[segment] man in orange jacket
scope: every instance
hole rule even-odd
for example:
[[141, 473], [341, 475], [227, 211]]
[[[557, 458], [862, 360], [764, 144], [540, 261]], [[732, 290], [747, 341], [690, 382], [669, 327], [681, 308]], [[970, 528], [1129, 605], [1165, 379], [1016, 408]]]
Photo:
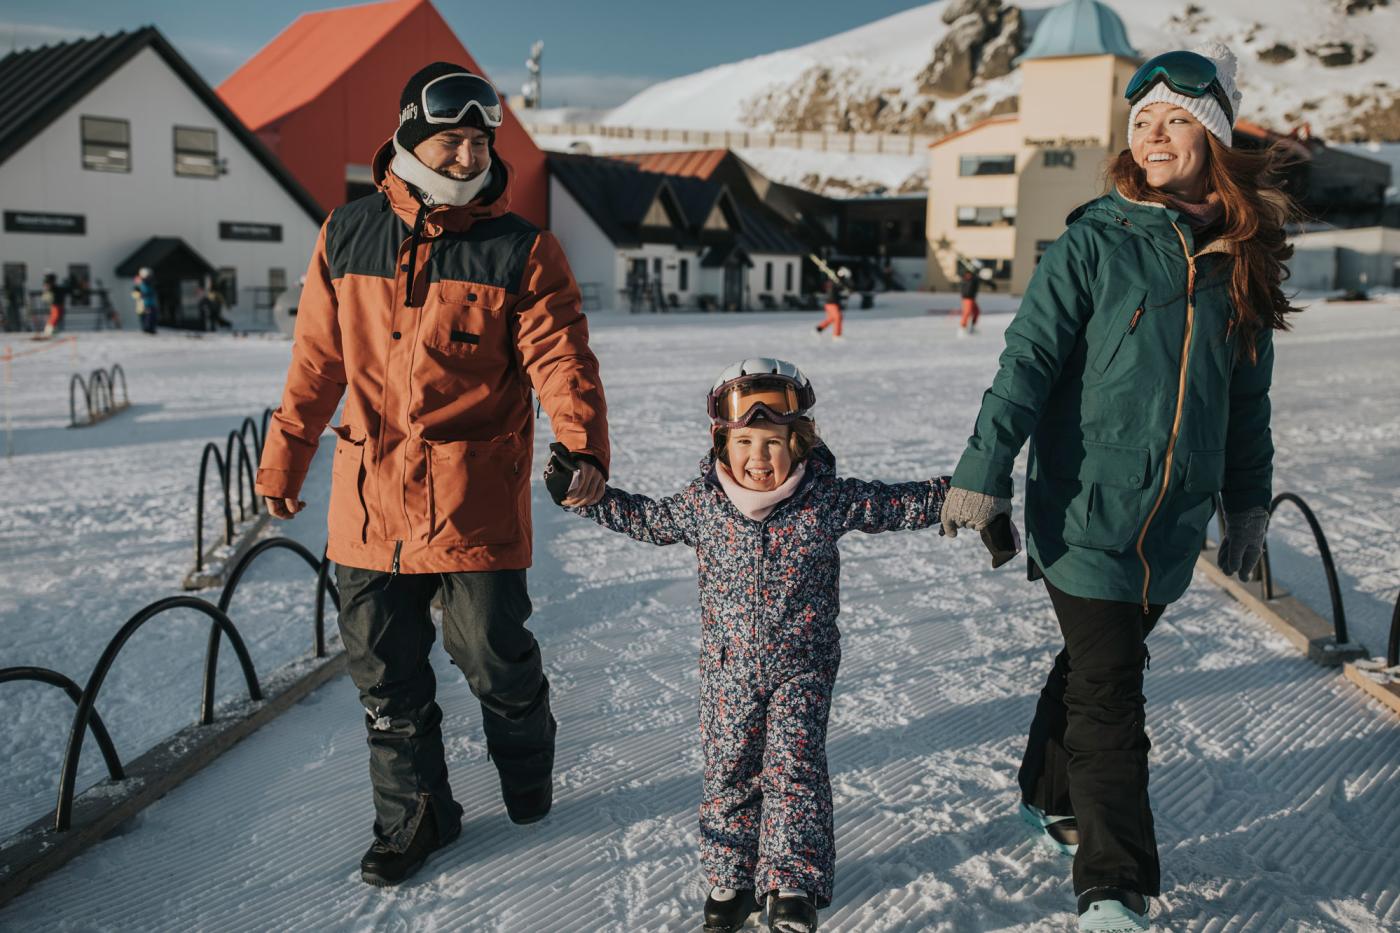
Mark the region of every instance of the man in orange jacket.
[[584, 465], [565, 505], [588, 505], [602, 496], [609, 457], [605, 400], [576, 285], [557, 240], [509, 211], [510, 170], [491, 148], [503, 111], [492, 85], [458, 65], [435, 63], [414, 74], [402, 93], [399, 129], [372, 160], [379, 192], [335, 209], [322, 227], [298, 307], [293, 353], [282, 402], [270, 424], [256, 484], [273, 515], [288, 519], [304, 506], [297, 497], [323, 430], [345, 395], [333, 463], [327, 554], [337, 568], [341, 636], [366, 715], [376, 815], [373, 844], [360, 863], [364, 881], [396, 885], [459, 834], [462, 811], [449, 789], [429, 651], [435, 635], [428, 605], [440, 593], [445, 648], [481, 702], [488, 753], [497, 767], [508, 816], [519, 824], [541, 819], [551, 807], [555, 730], [539, 647], [524, 623], [532, 609], [525, 582], [531, 558], [530, 486], [535, 392], [557, 438]]

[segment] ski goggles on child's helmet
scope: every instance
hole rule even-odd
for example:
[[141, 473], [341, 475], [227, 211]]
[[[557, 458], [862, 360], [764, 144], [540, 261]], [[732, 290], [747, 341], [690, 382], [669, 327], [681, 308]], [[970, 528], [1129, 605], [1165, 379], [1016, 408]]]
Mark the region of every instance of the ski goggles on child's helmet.
[[1145, 62], [1130, 79], [1125, 90], [1125, 98], [1135, 105], [1159, 82], [1166, 83], [1171, 90], [1186, 97], [1197, 99], [1209, 94], [1214, 97], [1231, 123], [1234, 119], [1233, 106], [1218, 78], [1216, 64], [1210, 59], [1195, 52], [1177, 50], [1158, 55]]
[[713, 386], [707, 399], [707, 411], [714, 425], [731, 428], [745, 427], [760, 417], [774, 424], [789, 424], [807, 416], [815, 401], [814, 391], [805, 376], [794, 364], [769, 358], [757, 358], [743, 361], [726, 369]]
[[486, 125], [491, 128], [499, 127], [503, 120], [503, 110], [498, 94], [492, 85], [482, 77], [465, 72], [458, 72], [439, 77], [425, 84], [421, 95], [424, 118], [428, 124], [456, 124], [460, 122], [470, 107], [478, 108]]

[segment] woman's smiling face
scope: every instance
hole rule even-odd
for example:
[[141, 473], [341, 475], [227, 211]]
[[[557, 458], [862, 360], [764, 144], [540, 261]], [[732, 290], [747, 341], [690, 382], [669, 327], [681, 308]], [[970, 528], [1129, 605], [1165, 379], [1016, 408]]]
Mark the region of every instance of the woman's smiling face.
[[1148, 185], [1186, 201], [1197, 202], [1205, 199], [1207, 191], [1208, 146], [1205, 127], [1185, 109], [1168, 102], [1156, 102], [1141, 109], [1134, 120], [1131, 150], [1134, 160], [1144, 171]]

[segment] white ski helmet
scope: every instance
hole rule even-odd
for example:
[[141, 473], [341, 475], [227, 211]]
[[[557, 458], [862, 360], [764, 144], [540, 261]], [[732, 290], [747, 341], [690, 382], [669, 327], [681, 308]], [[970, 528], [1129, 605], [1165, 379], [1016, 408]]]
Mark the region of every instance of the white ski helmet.
[[774, 424], [789, 424], [800, 419], [811, 419], [810, 413], [815, 404], [815, 393], [808, 379], [797, 366], [789, 362], [773, 358], [749, 358], [727, 367], [713, 384], [707, 399], [707, 411], [714, 426], [735, 428], [746, 426], [759, 416]]

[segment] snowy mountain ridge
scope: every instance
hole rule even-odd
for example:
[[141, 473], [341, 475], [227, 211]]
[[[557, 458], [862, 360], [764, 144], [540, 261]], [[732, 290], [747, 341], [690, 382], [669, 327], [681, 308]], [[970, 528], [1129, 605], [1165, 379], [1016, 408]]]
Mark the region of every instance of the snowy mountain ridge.
[[[607, 124], [702, 129], [835, 130], [940, 133], [954, 132], [986, 116], [1016, 110], [1021, 76], [1010, 60], [1023, 49], [1051, 5], [1022, 8], [1003, 0], [937, 0], [810, 44], [715, 67], [652, 86], [615, 109], [606, 117]], [[1133, 46], [1144, 54], [1216, 40], [1229, 44], [1240, 58], [1239, 83], [1244, 96], [1241, 118], [1283, 130], [1308, 122], [1314, 134], [1338, 141], [1400, 141], [1400, 3], [1382, 0], [1214, 0], [1209, 4], [1172, 0], [1102, 0], [1122, 18]]]

